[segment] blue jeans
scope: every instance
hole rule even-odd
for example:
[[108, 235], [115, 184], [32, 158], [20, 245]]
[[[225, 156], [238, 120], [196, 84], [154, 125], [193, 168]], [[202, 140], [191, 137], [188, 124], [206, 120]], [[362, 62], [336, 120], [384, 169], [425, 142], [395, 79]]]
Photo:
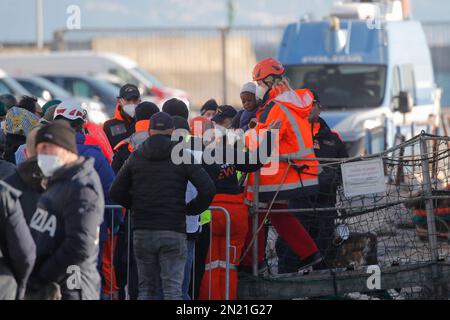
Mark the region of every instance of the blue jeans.
[[192, 270], [194, 257], [194, 250], [196, 241], [194, 240], [187, 240], [187, 257], [185, 266], [184, 271], [184, 278], [182, 287], [183, 297], [184, 300], [191, 300], [191, 298], [189, 294], [189, 286], [191, 279]]
[[187, 245], [186, 234], [169, 231], [142, 230], [138, 229], [133, 231], [133, 240], [134, 250], [138, 271], [139, 291], [138, 300], [154, 300], [161, 299], [161, 291], [165, 300], [183, 300], [182, 288], [184, 277], [184, 271], [186, 263], [187, 251]]

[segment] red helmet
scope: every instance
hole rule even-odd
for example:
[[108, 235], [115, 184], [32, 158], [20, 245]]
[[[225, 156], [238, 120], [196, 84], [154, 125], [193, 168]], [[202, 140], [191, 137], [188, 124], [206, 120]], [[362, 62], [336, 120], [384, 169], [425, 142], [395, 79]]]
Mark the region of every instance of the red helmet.
[[285, 69], [283, 66], [280, 62], [273, 58], [266, 58], [256, 64], [253, 70], [253, 80], [256, 81], [264, 79], [270, 75], [274, 75], [279, 76], [285, 73]]

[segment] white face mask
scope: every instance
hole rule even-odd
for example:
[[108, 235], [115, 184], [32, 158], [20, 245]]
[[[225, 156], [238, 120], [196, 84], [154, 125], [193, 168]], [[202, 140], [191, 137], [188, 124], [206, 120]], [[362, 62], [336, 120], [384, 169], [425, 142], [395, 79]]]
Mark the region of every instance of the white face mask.
[[51, 177], [55, 171], [62, 167], [64, 165], [60, 158], [58, 156], [54, 155], [39, 154], [38, 153], [37, 158], [38, 165], [45, 177]]
[[128, 105], [124, 105], [123, 108], [124, 112], [128, 114], [130, 117], [134, 117], [135, 116], [135, 112], [136, 104], [126, 104]]
[[269, 89], [269, 88], [264, 85], [257, 85], [256, 90], [256, 91], [255, 95], [257, 99], [262, 100], [263, 100], [264, 97], [266, 93]]

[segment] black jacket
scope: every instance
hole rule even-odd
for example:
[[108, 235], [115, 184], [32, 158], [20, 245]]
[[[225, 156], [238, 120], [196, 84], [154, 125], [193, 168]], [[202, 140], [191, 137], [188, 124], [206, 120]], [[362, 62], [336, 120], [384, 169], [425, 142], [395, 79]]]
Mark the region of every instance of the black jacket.
[[[270, 157], [271, 153], [272, 136], [270, 131], [268, 131], [265, 137], [261, 142], [260, 145], [267, 145], [268, 154], [260, 156], [259, 148], [252, 152], [244, 149], [242, 141], [234, 143], [233, 145], [227, 143], [219, 144], [212, 150], [206, 152], [215, 157], [217, 151], [222, 149], [220, 153], [223, 157], [217, 157], [217, 162], [209, 165], [203, 161], [203, 166], [215, 183], [217, 194], [238, 194], [243, 192], [243, 188], [239, 182], [237, 171], [239, 171], [244, 174], [256, 171], [263, 167], [265, 161]], [[233, 155], [232, 162], [231, 164], [226, 162], [227, 155]], [[210, 145], [201, 150], [204, 151], [209, 149]], [[191, 148], [195, 148], [193, 141]]]
[[115, 117], [105, 122], [103, 126], [103, 129], [108, 139], [112, 149], [121, 141], [132, 135], [135, 131], [135, 123], [133, 118], [131, 118], [124, 113], [119, 105], [116, 105]]
[[[207, 209], [215, 194], [215, 187], [213, 182], [200, 164], [183, 164], [177, 165], [172, 162], [171, 157], [172, 150], [176, 144], [169, 136], [156, 135], [148, 138], [136, 151], [132, 153], [119, 172], [111, 188], [111, 196], [113, 200], [125, 207], [131, 209], [132, 215], [132, 229], [168, 230], [182, 233], [186, 233], [186, 214], [196, 215]], [[198, 191], [198, 196], [186, 205], [185, 200], [186, 188], [189, 180]]]
[[15, 153], [19, 147], [20, 145], [25, 144], [26, 140], [26, 137], [21, 135], [13, 134], [6, 134], [5, 146], [4, 157], [5, 160], [10, 162], [14, 164], [16, 163], [15, 158]]
[[40, 196], [44, 191], [42, 187], [42, 173], [38, 166], [36, 156], [25, 161], [18, 166], [12, 175], [9, 176], [5, 181], [16, 189], [21, 191], [20, 201], [26, 221], [29, 223], [33, 214], [35, 213], [38, 201]]
[[4, 180], [9, 176], [13, 174], [14, 174], [16, 168], [15, 165], [8, 161], [1, 159], [0, 160], [0, 180]]
[[[18, 285], [17, 298], [21, 299], [24, 295], [27, 281], [32, 271], [36, 257], [36, 247], [26, 222], [23, 215], [19, 200], [21, 192], [14, 189], [2, 181], [0, 181], [0, 246], [1, 252], [4, 258], [0, 258], [0, 260], [5, 261], [12, 272]], [[2, 292], [0, 296], [8, 293]]]
[[325, 121], [325, 120], [319, 117], [319, 122], [320, 128], [316, 134], [312, 134], [314, 142], [314, 150], [317, 158], [345, 158], [349, 157], [346, 147], [344, 143], [341, 139], [338, 133], [331, 130]]
[[81, 294], [81, 299], [98, 299], [100, 279], [96, 266], [97, 262], [99, 235], [99, 228], [103, 219], [104, 209], [104, 197], [101, 182], [94, 168], [94, 159], [81, 157], [75, 163], [57, 170], [49, 181], [46, 190], [39, 199], [37, 209], [30, 222], [30, 228], [37, 247], [37, 260], [33, 275], [47, 281], [59, 283], [64, 298], [71, 297], [74, 290], [69, 290], [65, 280], [71, 275], [69, 266], [75, 266], [80, 269], [81, 277], [80, 289], [76, 292]]
[[[319, 117], [319, 123], [320, 127], [315, 135], [313, 130], [314, 150], [317, 158], [345, 158], [349, 157], [345, 144], [341, 139], [338, 133], [332, 131], [323, 119]], [[335, 202], [335, 194], [337, 185], [340, 184], [341, 177], [340, 166], [333, 165], [335, 166], [326, 166], [322, 167], [322, 171], [319, 176], [319, 180], [321, 196], [321, 200], [333, 203]], [[318, 160], [322, 163], [326, 163], [326, 161]]]

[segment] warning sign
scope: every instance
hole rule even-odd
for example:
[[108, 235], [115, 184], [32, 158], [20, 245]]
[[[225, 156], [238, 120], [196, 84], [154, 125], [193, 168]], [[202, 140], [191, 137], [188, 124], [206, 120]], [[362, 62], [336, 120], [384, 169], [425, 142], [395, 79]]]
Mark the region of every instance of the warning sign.
[[344, 193], [346, 197], [352, 197], [360, 195], [364, 195], [378, 193], [382, 193], [386, 191], [383, 163], [381, 158], [373, 160], [361, 161], [341, 164], [342, 175], [343, 179]]

